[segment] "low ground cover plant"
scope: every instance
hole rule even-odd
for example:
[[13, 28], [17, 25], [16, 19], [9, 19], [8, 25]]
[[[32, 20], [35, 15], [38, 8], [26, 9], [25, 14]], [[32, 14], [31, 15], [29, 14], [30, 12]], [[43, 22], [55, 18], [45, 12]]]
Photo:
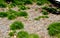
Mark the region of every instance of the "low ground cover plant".
[[22, 5], [18, 6], [20, 9], [21, 10], [26, 10], [28, 8], [26, 6]]
[[27, 12], [23, 11], [19, 11], [21, 12], [18, 12], [18, 16], [20, 16], [27, 17], [28, 16]]
[[50, 4], [49, 3], [49, 1], [47, 0], [36, 0], [37, 5], [42, 5], [46, 3]]
[[24, 31], [20, 31], [19, 33], [18, 31], [17, 38], [29, 38], [29, 36], [28, 32]]
[[0, 8], [5, 8], [7, 6], [4, 0], [0, 0]]
[[28, 32], [24, 31], [20, 31], [19, 33], [18, 31], [17, 38], [39, 38], [39, 35], [35, 34], [29, 34]]
[[[24, 24], [20, 21], [17, 21], [13, 22], [10, 26], [10, 28], [11, 32], [9, 32], [9, 36], [12, 37], [12, 36], [16, 36], [16, 38], [39, 38], [39, 35], [32, 33], [34, 34], [30, 34], [26, 31], [20, 30], [24, 28]], [[19, 30], [18, 32], [16, 31]]]
[[2, 3], [0, 4], [0, 8], [6, 8], [8, 6], [6, 4]]
[[48, 25], [50, 26], [46, 29], [48, 29], [48, 32], [50, 36], [54, 36], [60, 34], [60, 22], [54, 22]]
[[19, 12], [12, 10], [10, 10], [6, 12], [0, 12], [0, 17], [6, 17], [10, 20], [12, 20], [16, 18], [17, 17], [25, 17], [25, 19], [28, 15], [27, 12], [23, 11], [17, 11]]
[[46, 15], [42, 16], [38, 16], [37, 18], [34, 19], [36, 20], [40, 20], [42, 18], [50, 18]]
[[7, 12], [8, 14], [7, 18], [10, 20], [15, 19], [17, 16], [18, 12], [13, 10], [10, 10]]
[[42, 11], [43, 16], [44, 15], [48, 15], [48, 12], [46, 11]]
[[9, 36], [14, 36], [15, 32], [11, 31], [13, 32], [9, 32]]
[[16, 18], [17, 17], [13, 14], [10, 14], [7, 16], [9, 20], [12, 20]]
[[24, 28], [24, 24], [20, 21], [17, 21], [13, 22], [10, 26], [11, 31], [12, 30], [16, 30], [23, 29]]
[[9, 15], [5, 12], [0, 12], [0, 17], [7, 17]]
[[41, 8], [49, 12], [50, 13], [58, 15], [60, 14], [60, 11], [57, 10], [57, 8], [49, 7], [45, 7]]

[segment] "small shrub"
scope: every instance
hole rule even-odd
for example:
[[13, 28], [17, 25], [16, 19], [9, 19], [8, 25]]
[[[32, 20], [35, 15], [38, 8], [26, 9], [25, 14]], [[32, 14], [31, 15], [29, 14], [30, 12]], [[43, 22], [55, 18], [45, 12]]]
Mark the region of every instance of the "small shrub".
[[50, 36], [54, 36], [58, 34], [60, 34], [60, 22], [54, 22], [48, 25], [50, 26], [46, 29], [48, 29], [48, 32]]
[[24, 28], [24, 24], [23, 23], [19, 21], [16, 21], [10, 25], [10, 29], [13, 30], [23, 29]]
[[30, 33], [29, 38], [38, 38], [40, 37], [36, 34], [31, 34]]
[[0, 17], [7, 17], [9, 15], [5, 12], [0, 12]]
[[25, 31], [20, 31], [19, 33], [18, 31], [17, 38], [28, 38], [29, 36], [29, 34]]

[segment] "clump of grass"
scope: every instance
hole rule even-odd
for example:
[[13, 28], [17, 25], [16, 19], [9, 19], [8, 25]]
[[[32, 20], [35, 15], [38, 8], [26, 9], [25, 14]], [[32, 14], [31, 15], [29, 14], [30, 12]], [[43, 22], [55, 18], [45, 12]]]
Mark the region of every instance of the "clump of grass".
[[42, 11], [43, 16], [44, 15], [48, 15], [48, 12], [44, 11]]
[[11, 31], [13, 32], [9, 32], [9, 36], [14, 36], [15, 32]]
[[50, 36], [54, 36], [60, 34], [60, 22], [54, 22], [48, 25], [50, 26], [46, 29], [48, 29], [48, 32]]
[[36, 0], [37, 5], [42, 5], [48, 3], [49, 5], [49, 1], [47, 0]]
[[28, 8], [26, 6], [22, 5], [19, 6], [20, 10], [26, 10]]
[[7, 6], [4, 0], [0, 0], [0, 8], [5, 8]]
[[24, 4], [32, 4], [34, 2], [31, 0], [26, 0]]
[[35, 34], [31, 34], [30, 33], [29, 38], [39, 38], [39, 35]]
[[1, 3], [0, 6], [0, 8], [6, 8], [8, 6], [5, 4]]
[[17, 38], [29, 38], [29, 36], [28, 32], [24, 31], [20, 31], [19, 33], [18, 31]]
[[19, 13], [13, 10], [10, 10], [7, 12], [8, 14], [7, 18], [10, 20], [15, 19], [17, 17], [17, 13]]
[[21, 11], [18, 13], [18, 17], [19, 16], [27, 17], [28, 16], [27, 12], [23, 11]]
[[36, 20], [40, 20], [42, 18], [50, 18], [46, 15], [44, 16], [39, 16], [36, 18], [34, 19]]
[[7, 6], [10, 8], [12, 8], [16, 6], [16, 4], [15, 3], [11, 3]]
[[27, 18], [28, 15], [27, 12], [23, 11], [18, 12], [10, 9], [9, 11], [5, 12], [0, 12], [0, 17], [6, 17], [10, 20], [12, 20], [16, 18], [17, 17], [23, 17]]
[[8, 14], [12, 14], [17, 15], [18, 12], [11, 9], [8, 11]]
[[7, 12], [0, 12], [0, 17], [7, 17], [8, 16]]
[[39, 38], [39, 35], [35, 34], [29, 34], [28, 32], [24, 31], [20, 31], [19, 33], [18, 31], [17, 38]]
[[24, 5], [28, 4], [32, 4], [34, 2], [31, 0], [21, 0], [23, 1], [19, 0], [13, 0], [12, 3], [15, 3], [17, 5], [23, 5], [24, 3]]
[[9, 16], [8, 14], [8, 19], [11, 20], [15, 19], [17, 17], [15, 15], [11, 14]]
[[12, 30], [16, 30], [23, 29], [24, 28], [24, 24], [20, 21], [16, 21], [10, 25], [10, 29]]
[[42, 2], [38, 1], [37, 0], [37, 5], [42, 5]]

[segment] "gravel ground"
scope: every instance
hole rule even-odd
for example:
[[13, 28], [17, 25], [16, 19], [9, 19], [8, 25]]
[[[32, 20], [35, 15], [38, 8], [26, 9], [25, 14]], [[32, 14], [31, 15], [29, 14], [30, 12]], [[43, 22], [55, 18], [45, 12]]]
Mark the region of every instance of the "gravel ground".
[[27, 5], [32, 8], [28, 10], [24, 10], [27, 11], [29, 15], [28, 18], [24, 19], [26, 18], [20, 17], [19, 17], [14, 20], [9, 20], [6, 18], [0, 18], [0, 38], [7, 38], [8, 34], [9, 30], [10, 32], [9, 25], [15, 21], [15, 20], [22, 21], [25, 25], [24, 30], [25, 30], [30, 33], [35, 33], [40, 34], [38, 35], [42, 38], [53, 38], [49, 36], [48, 33], [47, 28], [49, 24], [53, 22], [60, 21], [60, 15], [49, 14], [49, 16], [48, 14], [49, 18], [46, 18], [38, 20], [39, 21], [34, 20], [34, 18], [39, 16], [43, 14], [40, 13], [41, 10], [35, 11], [36, 8], [40, 8], [40, 7], [34, 4], [35, 5]]

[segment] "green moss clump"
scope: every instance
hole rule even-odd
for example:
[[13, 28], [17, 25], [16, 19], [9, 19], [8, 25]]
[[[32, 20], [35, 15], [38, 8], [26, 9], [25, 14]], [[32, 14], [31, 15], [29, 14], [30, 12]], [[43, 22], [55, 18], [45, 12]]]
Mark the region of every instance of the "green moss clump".
[[17, 38], [29, 38], [29, 36], [28, 32], [24, 31], [20, 31], [19, 33], [18, 31]]
[[24, 11], [20, 11], [18, 14], [18, 16], [23, 16], [24, 17], [28, 16], [27, 12]]
[[16, 30], [23, 29], [24, 28], [24, 24], [23, 23], [19, 21], [16, 21], [10, 25], [10, 29], [12, 30]]
[[48, 25], [50, 26], [46, 29], [48, 29], [48, 32], [50, 36], [54, 36], [58, 34], [60, 34], [60, 22], [54, 22]]

